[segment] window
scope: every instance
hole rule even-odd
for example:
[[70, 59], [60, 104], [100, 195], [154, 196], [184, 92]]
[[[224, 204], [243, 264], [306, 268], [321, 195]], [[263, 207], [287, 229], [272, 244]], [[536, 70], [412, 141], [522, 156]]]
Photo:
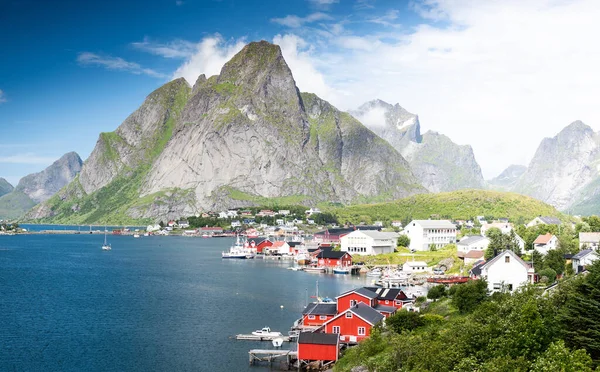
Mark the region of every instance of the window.
[[352, 318], [352, 313], [348, 311], [347, 313], [346, 311], [345, 317], [348, 318]]
[[358, 335], [366, 335], [366, 328], [364, 327], [358, 327]]
[[510, 263], [510, 256], [506, 255], [508, 256], [505, 256], [505, 263]]
[[308, 319], [314, 320], [315, 319], [315, 315], [310, 315], [309, 314]]
[[322, 320], [326, 320], [327, 318], [327, 316], [325, 315], [320, 315], [319, 319]]
[[356, 300], [350, 300], [350, 307], [352, 307], [356, 306], [357, 302]]
[[493, 285], [493, 289], [496, 290], [500, 290], [502, 288], [502, 284], [500, 283], [494, 283]]
[[385, 300], [385, 304], [389, 304], [389, 301], [387, 300]]
[[396, 300], [395, 303], [397, 305], [401, 305], [402, 303], [402, 301], [398, 300]]
[[336, 334], [340, 334], [340, 327], [338, 326], [333, 326], [332, 329], [332, 333]]

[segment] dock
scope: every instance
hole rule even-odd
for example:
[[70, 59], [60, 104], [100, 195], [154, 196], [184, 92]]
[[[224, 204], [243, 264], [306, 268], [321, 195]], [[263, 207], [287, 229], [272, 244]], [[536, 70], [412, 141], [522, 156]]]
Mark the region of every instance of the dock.
[[289, 350], [282, 350], [254, 349], [249, 351], [249, 364], [252, 365], [262, 362], [268, 362], [270, 366], [275, 361], [280, 360], [282, 363], [285, 359], [285, 363], [289, 369], [297, 359], [297, 351]]
[[284, 343], [285, 342], [290, 342], [293, 338], [289, 336], [261, 336], [250, 334], [239, 334], [235, 336], [236, 341], [237, 340], [259, 341], [271, 341], [275, 339], [282, 339]]

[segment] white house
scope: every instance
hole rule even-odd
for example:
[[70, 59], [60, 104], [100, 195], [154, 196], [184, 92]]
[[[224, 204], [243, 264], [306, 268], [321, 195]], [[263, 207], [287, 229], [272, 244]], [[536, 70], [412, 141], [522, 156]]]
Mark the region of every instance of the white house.
[[159, 224], [155, 224], [153, 225], [148, 225], [146, 229], [146, 231], [151, 232], [153, 232], [161, 230], [161, 226]]
[[321, 213], [320, 209], [318, 208], [310, 208], [310, 209], [305, 211], [305, 214], [308, 216], [312, 216], [310, 215]]
[[403, 272], [411, 273], [416, 272], [420, 272], [427, 271], [427, 263], [423, 261], [408, 261], [403, 264]]
[[394, 232], [381, 232], [373, 230], [355, 230], [340, 237], [341, 252], [349, 252], [352, 256], [357, 255], [374, 255], [394, 252], [399, 235]]
[[392, 221], [391, 224], [392, 227], [398, 228], [402, 228], [402, 222], [400, 221]]
[[223, 212], [219, 212], [218, 218], [221, 219], [225, 219], [229, 218], [227, 212], [221, 211]]
[[525, 250], [525, 243], [524, 239], [519, 236], [519, 235], [515, 233], [515, 237], [520, 248], [522, 252], [523, 251]]
[[277, 214], [284, 216], [286, 216], [290, 214], [290, 210], [279, 210]]
[[579, 245], [580, 249], [592, 249], [597, 251], [600, 244], [600, 232], [579, 232]]
[[484, 236], [480, 236], [474, 235], [476, 236], [466, 236], [461, 239], [457, 244], [457, 251], [466, 253], [472, 250], [485, 251], [488, 247], [490, 242], [489, 238]]
[[538, 236], [533, 243], [534, 249], [540, 253], [540, 254], [545, 255], [551, 250], [556, 249], [558, 244], [558, 238], [550, 233], [546, 233], [548, 234]]
[[554, 217], [546, 216], [538, 216], [540, 217], [536, 217], [526, 225], [526, 227], [530, 227], [535, 226], [542, 224], [553, 225], [559, 225], [562, 223], [561, 222], [558, 218]]
[[232, 228], [237, 227], [241, 227], [241, 224], [239, 220], [235, 220], [231, 222], [231, 226]]
[[511, 232], [513, 228], [512, 224], [508, 223], [505, 223], [496, 222], [492, 223], [488, 223], [482, 224], [481, 229], [481, 236], [485, 236], [487, 231], [492, 228], [498, 228], [503, 234], [507, 234]]
[[481, 277], [486, 278], [488, 283], [488, 291], [493, 292], [506, 291], [513, 292], [523, 285], [527, 284], [529, 265], [526, 263], [512, 251], [506, 250], [484, 264], [481, 268]]
[[375, 226], [379, 227], [383, 227], [383, 221], [376, 221], [372, 224]]
[[410, 250], [421, 251], [429, 250], [432, 243], [437, 248], [441, 248], [449, 244], [456, 242], [456, 226], [448, 220], [413, 220], [404, 228], [403, 233], [410, 238]]
[[575, 274], [581, 272], [585, 267], [590, 265], [594, 262], [599, 258], [598, 254], [594, 250], [590, 249], [585, 249], [576, 254], [572, 258], [572, 263]]

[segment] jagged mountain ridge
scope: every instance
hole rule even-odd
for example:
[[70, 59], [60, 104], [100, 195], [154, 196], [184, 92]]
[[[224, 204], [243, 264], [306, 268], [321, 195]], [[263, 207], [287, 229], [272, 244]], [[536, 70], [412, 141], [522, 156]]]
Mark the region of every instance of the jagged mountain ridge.
[[387, 200], [425, 191], [418, 183], [402, 156], [388, 144], [349, 115], [340, 111], [314, 95], [300, 94], [279, 47], [263, 41], [251, 43], [224, 65], [219, 75], [207, 78], [202, 74], [192, 88], [181, 78], [170, 82], [149, 95], [145, 102], [114, 132], [101, 134], [94, 150], [83, 166], [80, 176], [51, 200], [36, 208], [29, 214], [29, 218], [94, 222], [107, 218], [151, 219], [180, 217], [204, 210], [256, 204], [262, 198], [278, 198], [288, 201], [315, 203], [321, 201], [341, 202]]
[[600, 212], [600, 134], [593, 131], [592, 128], [580, 121], [575, 121], [566, 127], [555, 136], [551, 138], [544, 138], [541, 142], [525, 173], [521, 176], [514, 188], [515, 191], [531, 196], [548, 203], [562, 210], [568, 210], [573, 213], [580, 213], [587, 214]]
[[6, 179], [2, 178], [0, 178], [0, 197], [11, 192], [14, 188]]
[[467, 145], [460, 146], [456, 144], [446, 136], [437, 132], [429, 131], [422, 135], [420, 131], [420, 124], [418, 116], [407, 111], [398, 104], [393, 105], [378, 99], [366, 103], [349, 112], [382, 138], [389, 142], [408, 162], [413, 172], [425, 188], [432, 192], [450, 191], [468, 188], [484, 188], [485, 184], [480, 167], [476, 161], [471, 147]]
[[493, 189], [501, 190], [505, 190], [509, 191], [514, 189], [515, 185], [516, 185], [523, 174], [527, 171], [527, 167], [523, 165], [517, 165], [513, 164], [508, 167], [496, 177], [488, 181], [488, 185]]
[[42, 171], [28, 175], [22, 178], [14, 189], [10, 192], [0, 197], [0, 219], [12, 219], [20, 217], [32, 207], [51, 198], [59, 190], [71, 182], [77, 175], [80, 171], [83, 162], [77, 153], [70, 152], [64, 155]]

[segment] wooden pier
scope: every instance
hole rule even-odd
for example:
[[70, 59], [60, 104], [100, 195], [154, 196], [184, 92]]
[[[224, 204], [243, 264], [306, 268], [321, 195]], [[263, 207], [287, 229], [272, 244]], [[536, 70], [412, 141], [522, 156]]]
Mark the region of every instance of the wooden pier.
[[285, 364], [287, 365], [288, 369], [293, 366], [297, 359], [297, 351], [289, 350], [272, 350], [254, 349], [249, 351], [249, 364], [252, 365], [262, 362], [268, 362], [271, 367], [274, 361], [280, 360], [282, 363], [285, 359]]
[[271, 341], [275, 339], [282, 339], [284, 343], [285, 342], [290, 342], [293, 338], [289, 336], [261, 336], [250, 334], [239, 334], [235, 336], [236, 340], [262, 341]]

